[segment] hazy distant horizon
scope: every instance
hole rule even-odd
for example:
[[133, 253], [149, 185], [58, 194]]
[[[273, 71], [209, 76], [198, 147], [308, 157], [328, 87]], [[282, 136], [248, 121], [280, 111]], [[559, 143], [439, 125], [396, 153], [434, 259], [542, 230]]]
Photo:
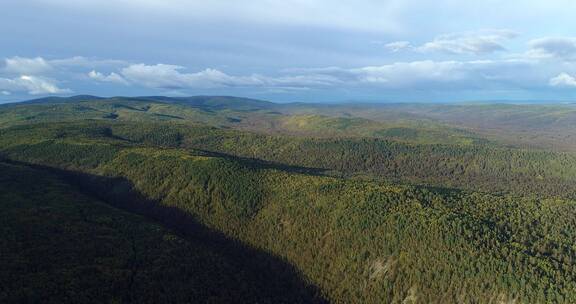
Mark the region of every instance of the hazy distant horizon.
[[35, 97], [15, 100], [0, 100], [0, 105], [4, 104], [23, 103], [37, 100], [41, 100], [45, 98], [70, 98], [88, 96], [100, 98], [152, 98], [156, 97], [179, 98], [188, 98], [200, 96], [234, 97], [258, 100], [281, 104], [300, 103], [335, 105], [342, 104], [376, 105], [383, 104], [445, 104], [449, 105], [466, 104], [516, 104], [520, 105], [525, 104], [548, 104], [552, 105], [563, 104], [576, 104], [576, 99], [570, 100], [507, 100], [503, 99], [485, 100], [453, 100], [437, 101], [415, 100], [320, 100], [312, 101], [290, 100], [278, 100], [236, 95], [198, 95], [180, 96], [158, 95], [113, 95], [109, 96], [103, 95], [81, 94], [76, 94], [72, 95], [52, 95], [39, 97]]

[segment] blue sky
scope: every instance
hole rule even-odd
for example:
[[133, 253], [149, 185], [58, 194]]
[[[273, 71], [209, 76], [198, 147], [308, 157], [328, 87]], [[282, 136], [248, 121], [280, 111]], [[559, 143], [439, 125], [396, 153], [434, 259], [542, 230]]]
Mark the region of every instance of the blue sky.
[[246, 96], [277, 101], [306, 101], [310, 102], [367, 101], [421, 102], [487, 100], [576, 100], [576, 1], [568, 0], [507, 0], [434, 1], [412, 0], [209, 0], [5, 0], [0, 2], [0, 103], [54, 95], [91, 94], [105, 96], [128, 95], [159, 95], [182, 96], [206, 94]]

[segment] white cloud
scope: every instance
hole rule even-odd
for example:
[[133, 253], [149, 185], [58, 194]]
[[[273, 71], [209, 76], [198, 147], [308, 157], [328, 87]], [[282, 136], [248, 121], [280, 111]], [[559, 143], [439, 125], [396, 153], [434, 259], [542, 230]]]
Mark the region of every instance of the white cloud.
[[52, 67], [47, 61], [40, 57], [33, 58], [15, 57], [5, 59], [5, 66], [4, 71], [9, 73], [18, 74], [39, 74], [47, 72], [53, 69]]
[[1, 91], [0, 93], [5, 96], [7, 96], [11, 95], [11, 92], [7, 91]]
[[121, 76], [116, 73], [113, 72], [107, 75], [101, 73], [94, 70], [92, 70], [92, 71], [88, 73], [88, 77], [97, 81], [104, 82], [116, 83], [121, 84], [128, 84], [128, 82]]
[[334, 67], [317, 69], [298, 69], [290, 71], [310, 76], [332, 76], [334, 86], [343, 86], [352, 87], [365, 86], [384, 89], [405, 90], [441, 90], [445, 89], [456, 90], [491, 88], [522, 88], [531, 87], [536, 89], [546, 85], [548, 80], [537, 62], [509, 59], [511, 60], [441, 61], [425, 60], [421, 61], [399, 62], [384, 65], [347, 69]]
[[505, 29], [494, 29], [490, 30], [483, 30], [467, 32], [445, 34], [438, 36], [431, 41], [425, 43], [419, 46], [414, 46], [408, 41], [396, 41], [384, 45], [385, 48], [392, 52], [396, 52], [408, 50], [416, 51], [425, 53], [432, 52], [441, 52], [451, 54], [463, 54], [482, 55], [506, 50], [503, 44], [506, 41], [516, 37], [518, 34], [513, 31]]
[[356, 88], [367, 87], [400, 90], [412, 89], [423, 90], [458, 90], [492, 88], [512, 88], [535, 89], [545, 87], [549, 84], [549, 73], [555, 71], [544, 63], [537, 60], [521, 59], [496, 59], [487, 60], [459, 61], [455, 60], [439, 61], [429, 60], [398, 62], [382, 65], [353, 68], [328, 67], [324, 68], [303, 68], [282, 70], [280, 74], [268, 75], [255, 74], [249, 75], [231, 75], [216, 69], [207, 69], [196, 72], [187, 72], [183, 66], [167, 64], [135, 64], [124, 67], [115, 73], [105, 74], [95, 71], [87, 74], [92, 79], [105, 82], [126, 84], [169, 91], [184, 91], [188, 89], [251, 88], [266, 90], [294, 90], [344, 88]]
[[[26, 92], [31, 95], [54, 94], [61, 94], [73, 92], [70, 89], [60, 88], [54, 78], [65, 78], [76, 77], [80, 70], [90, 67], [112, 67], [116, 68], [127, 64], [126, 62], [118, 60], [109, 60], [93, 59], [79, 56], [68, 58], [47, 60], [42, 57], [29, 58], [17, 56], [5, 59], [5, 66], [0, 69], [0, 95], [6, 95], [12, 92]], [[105, 75], [94, 70], [88, 74], [88, 77], [104, 82], [127, 84], [126, 80], [116, 73], [112, 73]]]
[[551, 58], [567, 60], [572, 60], [576, 59], [576, 38], [570, 37], [545, 37], [543, 38], [535, 39], [529, 42], [530, 49], [527, 53], [528, 57], [539, 58]]
[[128, 64], [126, 61], [118, 60], [86, 58], [87, 57], [78, 56], [67, 58], [48, 60], [42, 57], [31, 58], [15, 56], [15, 57], [5, 59], [5, 66], [3, 70], [4, 73], [24, 75], [22, 74], [31, 75], [47, 74], [59, 69], [84, 68], [109, 67], [115, 67], [124, 66]]
[[121, 60], [108, 59], [90, 58], [85, 57], [81, 56], [74, 56], [74, 57], [58, 59], [48, 60], [49, 64], [56, 67], [66, 68], [73, 67], [91, 68], [102, 67], [115, 67], [124, 66], [128, 64], [128, 62]]
[[40, 77], [23, 75], [19, 78], [17, 82], [28, 90], [29, 94], [35, 95], [46, 94], [54, 94], [67, 93], [71, 91], [67, 89], [62, 89], [57, 86], [52, 80]]
[[554, 87], [576, 87], [576, 77], [570, 75], [566, 73], [562, 73], [557, 76], [550, 79], [549, 84]]
[[0, 78], [0, 90], [3, 90], [19, 92], [26, 92], [32, 95], [55, 94], [59, 94], [70, 93], [72, 90], [59, 88], [52, 79], [35, 76], [23, 75], [17, 78]]
[[[232, 75], [213, 68], [189, 72], [182, 66], [170, 64], [126, 64], [117, 66], [115, 71], [105, 73], [92, 69], [87, 72], [84, 63], [91, 62], [83, 57], [46, 61], [53, 67], [52, 74], [42, 75], [23, 74], [19, 77], [11, 76], [0, 78], [0, 90], [38, 94], [58, 94], [71, 92], [59, 87], [55, 79], [82, 79], [77, 76], [111, 85], [117, 84], [156, 89], [166, 92], [184, 92], [194, 89], [246, 88], [278, 92], [315, 89], [322, 90], [337, 88], [361, 89], [366, 88], [400, 90], [427, 90], [508, 89], [513, 88], [538, 89], [548, 86], [565, 86], [570, 84], [570, 73], [576, 73], [576, 66], [571, 66], [567, 63], [544, 61], [532, 58], [516, 59], [501, 59], [468, 61], [448, 60], [443, 61], [429, 60], [410, 61], [352, 68], [329, 67], [308, 69], [304, 68], [283, 70], [278, 73], [268, 74]], [[76, 61], [84, 71], [79, 73], [64, 66], [63, 62], [72, 66]], [[566, 72], [552, 79], [548, 76]], [[398, 43], [399, 48], [407, 45]], [[119, 62], [103, 60], [105, 62]]]
[[454, 33], [441, 35], [437, 37], [432, 41], [426, 43], [416, 48], [418, 51], [425, 52], [429, 52], [433, 51], [444, 52], [454, 54], [471, 54], [478, 55], [491, 53], [499, 51], [504, 51], [507, 49], [502, 45], [505, 41], [516, 37], [518, 34], [514, 31], [503, 29], [496, 29], [494, 30], [483, 30], [471, 32]]
[[466, 66], [470, 64], [456, 61], [442, 61], [440, 62], [428, 60], [429, 61], [400, 62], [387, 65], [365, 67], [351, 70], [351, 72], [357, 75], [357, 80], [362, 83], [377, 84], [384, 84], [389, 87], [402, 87], [417, 84], [422, 84], [428, 82], [438, 83], [447, 82], [457, 82], [469, 76], [465, 73]]
[[32, 95], [57, 94], [62, 94], [71, 92], [72, 90], [61, 88], [57, 85], [57, 81], [48, 76], [58, 72], [52, 62], [48, 61], [41, 57], [29, 58], [17, 56], [5, 59], [5, 67], [0, 71], [4, 76], [0, 74], [0, 90], [2, 95], [8, 95], [14, 92], [25, 92]]
[[124, 78], [131, 83], [147, 87], [173, 90], [189, 88], [212, 88], [235, 87], [279, 88], [286, 88], [313, 86], [324, 86], [331, 85], [339, 80], [333, 76], [320, 74], [316, 75], [294, 75], [278, 77], [272, 77], [255, 74], [244, 76], [237, 76], [229, 75], [217, 69], [206, 69], [202, 71], [194, 73], [189, 73], [183, 72], [184, 67], [175, 65], [163, 64], [150, 65], [142, 64], [135, 64], [122, 69], [120, 73]]
[[195, 73], [185, 73], [181, 72], [185, 67], [175, 65], [163, 64], [150, 65], [142, 64], [135, 64], [122, 69], [121, 74], [131, 82], [142, 85], [147, 87], [169, 89], [194, 88], [213, 88], [222, 87], [228, 85], [232, 86], [237, 85], [241, 82], [246, 85], [249, 84], [254, 85], [257, 81], [250, 81], [250, 79], [239, 78], [237, 79], [215, 69], [208, 69]]
[[396, 41], [394, 42], [388, 43], [384, 45], [385, 46], [383, 47], [392, 52], [397, 52], [405, 50], [410, 49], [412, 48], [411, 43], [407, 41]]

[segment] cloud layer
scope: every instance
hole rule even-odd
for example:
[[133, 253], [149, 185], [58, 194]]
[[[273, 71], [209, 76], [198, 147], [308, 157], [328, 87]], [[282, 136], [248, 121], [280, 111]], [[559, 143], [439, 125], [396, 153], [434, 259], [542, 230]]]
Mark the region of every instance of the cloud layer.
[[420, 52], [442, 52], [452, 54], [461, 54], [482, 55], [507, 50], [503, 43], [518, 36], [515, 31], [504, 29], [496, 29], [494, 30], [483, 30], [471, 32], [453, 33], [445, 34], [435, 37], [432, 41], [426, 42], [419, 46], [413, 46], [410, 42], [404, 41], [398, 41], [385, 44], [385, 48], [393, 52], [405, 50], [410, 50]]
[[557, 87], [561, 87], [576, 88], [576, 77], [570, 75], [566, 73], [561, 73], [555, 77], [551, 78], [549, 82], [551, 86]]
[[0, 68], [0, 97], [14, 94], [45, 95], [70, 93], [103, 86], [121, 92], [142, 90], [156, 94], [193, 94], [197, 91], [213, 91], [240, 92], [247, 90], [254, 92], [332, 92], [339, 90], [381, 92], [432, 92], [436, 94], [472, 91], [483, 92], [522, 91], [553, 91], [561, 88], [568, 89], [576, 88], [576, 38], [569, 37], [557, 38], [543, 37], [526, 41], [524, 52], [512, 53], [487, 59], [474, 57], [506, 50], [502, 43], [518, 36], [515, 32], [507, 30], [483, 30], [472, 32], [440, 35], [416, 48], [410, 42], [402, 41], [385, 44], [385, 48], [397, 54], [409, 49], [423, 56], [436, 52], [457, 55], [454, 59], [400, 60], [382, 64], [353, 67], [311, 67], [283, 69], [266, 73], [231, 73], [219, 68], [190, 69], [184, 66], [170, 63], [134, 63], [122, 60], [76, 57], [53, 59], [46, 59], [42, 57], [12, 57], [4, 59], [4, 66]]
[[40, 57], [33, 58], [13, 57], [11, 58], [6, 58], [4, 67], [0, 71], [0, 90], [4, 96], [10, 95], [14, 92], [26, 92], [31, 95], [60, 94], [70, 93], [72, 90], [60, 88], [57, 84], [57, 81], [48, 77], [41, 76], [51, 71], [53, 68], [47, 61]]
[[576, 60], [576, 38], [572, 37], [545, 37], [530, 41], [530, 49], [528, 53], [531, 56], [537, 58], [548, 58], [566, 60]]
[[15, 78], [0, 78], [0, 90], [2, 90], [3, 95], [11, 95], [11, 92], [26, 92], [31, 95], [61, 94], [71, 93], [72, 91], [68, 89], [63, 89], [58, 87], [53, 81], [53, 80], [35, 76], [22, 75], [22, 76]]
[[13, 57], [5, 59], [5, 66], [4, 70], [8, 73], [21, 74], [41, 74], [51, 70], [53, 68], [47, 61], [40, 57], [33, 58]]
[[328, 68], [303, 68], [286, 70], [277, 75], [264, 75], [254, 74], [245, 76], [231, 75], [216, 69], [207, 69], [196, 72], [187, 72], [183, 66], [164, 64], [149, 65], [143, 64], [133, 64], [106, 75], [96, 71], [89, 72], [88, 76], [95, 81], [125, 84], [163, 90], [209, 89], [230, 88], [257, 88], [264, 89], [277, 88], [312, 89], [321, 90], [333, 88], [344, 88], [359, 89], [365, 87], [400, 90], [440, 90], [449, 89], [458, 90], [492, 88], [518, 88], [547, 86], [549, 76], [538, 72], [541, 64], [535, 61], [507, 59], [508, 60], [441, 61], [425, 60], [421, 61], [399, 62], [384, 65], [349, 68], [332, 67]]

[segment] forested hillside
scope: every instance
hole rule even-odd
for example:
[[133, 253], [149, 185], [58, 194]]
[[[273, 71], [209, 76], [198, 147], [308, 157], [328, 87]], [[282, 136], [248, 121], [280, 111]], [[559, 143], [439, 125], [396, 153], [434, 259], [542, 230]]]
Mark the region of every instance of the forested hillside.
[[[79, 187], [78, 182], [83, 179], [94, 187], [107, 184], [107, 180], [19, 164], [0, 162], [0, 199], [2, 211], [0, 215], [0, 274], [0, 303], [127, 303], [221, 303], [238, 301], [272, 303], [321, 302], [316, 291], [298, 278], [297, 272], [284, 262], [242, 245], [194, 222], [192, 218], [186, 218], [187, 226], [178, 227], [173, 231], [164, 228], [159, 224], [166, 224], [160, 218], [153, 220], [134, 215], [109, 206], [104, 202], [116, 204], [128, 211], [145, 214], [140, 209], [127, 203], [130, 197], [124, 193], [121, 201], [114, 201], [110, 195], [103, 201], [85, 188]], [[139, 207], [149, 206], [144, 199], [138, 198]], [[164, 209], [154, 209], [159, 213], [170, 214]]]
[[454, 143], [469, 144], [486, 140], [471, 132], [422, 118], [414, 119], [391, 119], [384, 121], [379, 121], [342, 114], [336, 114], [324, 111], [323, 107], [316, 108], [312, 111], [303, 111], [298, 104], [276, 104], [263, 101], [230, 97], [201, 97], [179, 98], [155, 97], [124, 98], [120, 97], [106, 99], [89, 96], [79, 96], [68, 98], [53, 98], [37, 100], [18, 104], [0, 105], [0, 127], [41, 122], [93, 120], [114, 121], [169, 122], [180, 124], [200, 123], [212, 126], [253, 131], [261, 133], [295, 135], [321, 137], [353, 137], [364, 136], [422, 143]]
[[[36, 124], [16, 126], [0, 130], [1, 141], [7, 152], [17, 155], [26, 155], [27, 151], [36, 151], [52, 147], [52, 141], [72, 137], [71, 142], [89, 140], [91, 146], [86, 148], [91, 156], [101, 150], [101, 145], [94, 146], [93, 142], [109, 142], [201, 150], [223, 156], [231, 156], [292, 166], [302, 167], [334, 176], [368, 179], [381, 179], [404, 183], [484, 191], [489, 192], [527, 194], [542, 197], [556, 196], [573, 199], [576, 195], [576, 154], [541, 150], [511, 148], [485, 144], [468, 145], [426, 144], [414, 144], [375, 138], [321, 138], [268, 135], [216, 128], [208, 126], [165, 123], [149, 123], [93, 121], [87, 122]], [[99, 163], [99, 159], [92, 159], [94, 167]], [[100, 153], [112, 153], [107, 150]], [[61, 153], [68, 153], [66, 148]], [[66, 158], [63, 163], [71, 161]]]
[[[346, 134], [320, 134], [316, 136], [267, 130], [251, 130], [207, 121], [225, 113], [244, 113], [282, 116], [281, 120], [290, 119], [290, 114], [271, 114], [264, 111], [286, 111], [286, 106], [257, 102], [232, 106], [221, 101], [206, 104], [205, 98], [190, 105], [163, 100], [165, 106], [214, 111], [200, 120], [148, 119], [150, 109], [141, 118], [108, 118], [82, 114], [80, 101], [49, 101], [0, 108], [5, 127], [0, 129], [1, 172], [2, 228], [9, 237], [1, 248], [21, 266], [0, 265], [18, 277], [16, 281], [3, 274], [1, 296], [11, 301], [45, 296], [49, 299], [104, 299], [110, 301], [230, 302], [263, 303], [294, 302], [373, 303], [527, 303], [576, 302], [576, 216], [576, 154], [512, 147], [473, 135], [469, 141], [451, 140], [440, 143], [408, 139], [404, 129], [395, 130], [402, 138]], [[70, 116], [55, 118], [50, 115], [7, 121], [8, 113], [43, 111], [53, 106], [70, 110]], [[142, 110], [154, 99], [146, 98], [118, 104]], [[36, 289], [53, 276], [59, 279], [60, 289]], [[111, 286], [100, 294], [95, 294], [90, 287]], [[45, 238], [56, 230], [59, 234], [53, 241]], [[410, 126], [417, 130], [423, 126], [415, 123]], [[87, 279], [89, 270], [98, 274]]]

